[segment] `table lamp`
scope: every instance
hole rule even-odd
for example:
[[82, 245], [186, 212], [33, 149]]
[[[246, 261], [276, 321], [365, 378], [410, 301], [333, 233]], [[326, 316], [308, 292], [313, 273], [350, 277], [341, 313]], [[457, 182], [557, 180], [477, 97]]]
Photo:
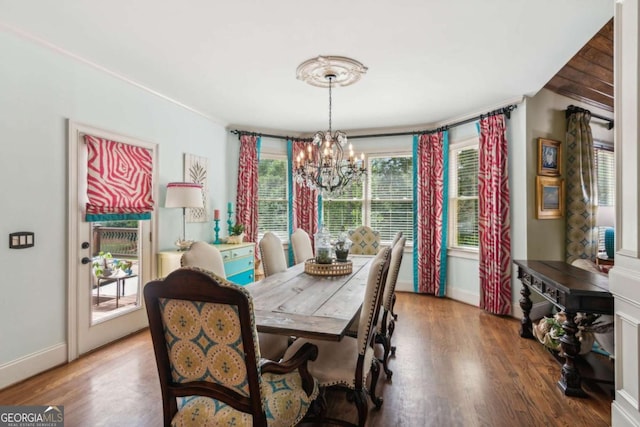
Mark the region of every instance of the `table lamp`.
[[165, 202], [165, 208], [182, 208], [183, 212], [183, 232], [181, 241], [176, 242], [176, 244], [180, 249], [185, 250], [191, 245], [186, 240], [186, 208], [203, 208], [202, 186], [196, 183], [180, 182], [172, 182], [167, 184], [167, 190]]
[[605, 250], [608, 258], [613, 259], [615, 254], [615, 208], [612, 206], [598, 206], [596, 224], [600, 230], [604, 229], [604, 236]]

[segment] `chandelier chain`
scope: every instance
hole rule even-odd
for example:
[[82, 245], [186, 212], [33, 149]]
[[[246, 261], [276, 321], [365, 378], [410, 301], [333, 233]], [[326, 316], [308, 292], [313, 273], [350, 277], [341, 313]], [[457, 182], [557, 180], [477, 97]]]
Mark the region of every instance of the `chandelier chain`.
[[334, 76], [332, 75], [328, 75], [327, 77], [329, 81], [329, 132], [331, 135], [332, 131], [332, 83]]

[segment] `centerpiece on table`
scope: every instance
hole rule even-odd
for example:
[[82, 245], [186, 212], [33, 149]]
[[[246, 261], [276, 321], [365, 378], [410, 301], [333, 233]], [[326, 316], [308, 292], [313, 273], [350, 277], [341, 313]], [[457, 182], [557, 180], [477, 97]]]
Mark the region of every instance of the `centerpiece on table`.
[[318, 232], [314, 235], [315, 247], [315, 260], [317, 264], [332, 264], [332, 255], [331, 236], [329, 230], [325, 226], [321, 226]]
[[352, 242], [348, 237], [347, 233], [343, 230], [338, 236], [335, 244], [335, 248], [336, 260], [339, 262], [346, 262]]

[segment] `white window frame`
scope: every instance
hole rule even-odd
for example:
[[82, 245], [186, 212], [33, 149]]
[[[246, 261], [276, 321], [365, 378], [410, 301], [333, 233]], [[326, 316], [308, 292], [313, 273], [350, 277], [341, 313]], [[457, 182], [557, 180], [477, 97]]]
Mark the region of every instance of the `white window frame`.
[[448, 251], [449, 255], [463, 258], [478, 259], [479, 255], [479, 247], [464, 246], [458, 245], [454, 242], [458, 225], [456, 220], [457, 214], [456, 205], [457, 207], [457, 162], [458, 152], [464, 149], [476, 147], [479, 151], [479, 137], [472, 137], [449, 145], [449, 193], [448, 208], [449, 214], [448, 223], [449, 221]]

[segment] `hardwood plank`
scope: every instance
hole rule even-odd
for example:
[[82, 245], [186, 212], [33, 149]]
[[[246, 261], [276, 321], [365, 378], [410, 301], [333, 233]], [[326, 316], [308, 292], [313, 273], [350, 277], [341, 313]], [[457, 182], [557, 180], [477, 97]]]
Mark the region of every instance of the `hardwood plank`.
[[[611, 395], [586, 382], [587, 399], [565, 397], [557, 386], [559, 367], [550, 354], [535, 340], [522, 339], [518, 336], [519, 320], [491, 315], [475, 307], [443, 298], [399, 292], [395, 309], [399, 316], [393, 340], [398, 355], [390, 360], [390, 367], [394, 372], [392, 381], [386, 381], [382, 373], [377, 392], [385, 399], [381, 410], [370, 409], [367, 425], [373, 427], [404, 426], [493, 426], [609, 426], [611, 421]], [[145, 330], [67, 364], [0, 391], [0, 405], [60, 404], [65, 406], [66, 427], [103, 425], [147, 427], [163, 425], [159, 383], [149, 333]], [[343, 393], [331, 392], [327, 394], [329, 411], [332, 415], [353, 421], [357, 418], [354, 406], [345, 400]]]

